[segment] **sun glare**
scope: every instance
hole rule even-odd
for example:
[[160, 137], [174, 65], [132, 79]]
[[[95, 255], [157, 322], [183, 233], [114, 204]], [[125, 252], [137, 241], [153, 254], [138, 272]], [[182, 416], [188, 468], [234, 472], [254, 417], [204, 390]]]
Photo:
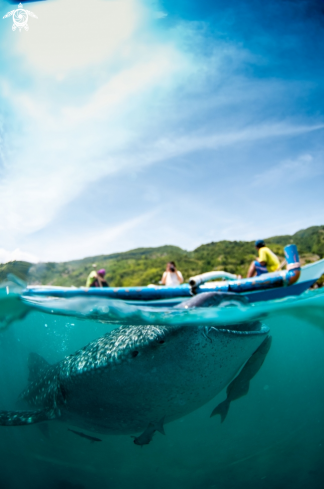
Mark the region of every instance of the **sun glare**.
[[57, 79], [63, 78], [65, 74], [75, 69], [81, 69], [113, 58], [120, 46], [130, 38], [140, 23], [144, 13], [139, 3], [134, 0], [107, 1], [99, 0], [68, 0], [58, 0], [54, 2], [33, 4], [33, 9], [39, 20], [31, 19], [29, 33], [22, 32], [17, 38], [17, 51], [27, 57], [28, 64], [45, 73], [55, 75]]

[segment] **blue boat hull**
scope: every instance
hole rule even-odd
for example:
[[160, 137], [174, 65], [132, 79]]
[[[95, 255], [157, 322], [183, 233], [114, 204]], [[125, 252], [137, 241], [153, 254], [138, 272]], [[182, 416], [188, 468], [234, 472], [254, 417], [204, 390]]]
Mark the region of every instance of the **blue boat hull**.
[[[187, 283], [178, 287], [163, 287], [163, 286], [103, 288], [75, 288], [44, 286], [29, 287], [24, 291], [24, 295], [31, 296], [46, 296], [66, 298], [75, 297], [98, 297], [116, 299], [122, 300], [130, 304], [147, 305], [154, 307], [169, 307], [175, 305], [192, 296], [192, 289]], [[199, 293], [211, 291], [242, 293], [251, 303], [270, 300], [299, 295], [306, 291], [324, 272], [324, 259], [317, 262], [303, 267], [302, 266], [300, 279], [293, 285], [286, 285], [283, 279], [285, 272], [279, 272], [268, 274], [252, 279], [245, 279], [228, 282], [216, 282], [199, 286], [194, 293]]]

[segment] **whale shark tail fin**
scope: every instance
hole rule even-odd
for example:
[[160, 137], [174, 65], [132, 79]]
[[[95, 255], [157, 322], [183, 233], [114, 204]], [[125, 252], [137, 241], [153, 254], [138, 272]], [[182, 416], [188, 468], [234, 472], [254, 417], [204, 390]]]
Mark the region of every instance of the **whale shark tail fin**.
[[49, 369], [50, 365], [46, 360], [36, 353], [30, 353], [28, 360], [28, 364], [29, 374], [28, 380], [29, 382], [33, 382], [37, 380], [45, 371]]
[[29, 411], [0, 411], [0, 426], [19, 426], [33, 424], [51, 420], [56, 418], [56, 415], [54, 409], [49, 410]]
[[164, 427], [163, 424], [164, 426], [165, 415], [161, 420], [156, 423], [154, 423], [154, 427], [155, 431], [157, 431], [164, 435], [165, 435]]
[[230, 402], [227, 398], [226, 400], [220, 403], [212, 412], [210, 416], [211, 417], [212, 417], [218, 414], [221, 416], [221, 423], [223, 423], [227, 416], [230, 404]]

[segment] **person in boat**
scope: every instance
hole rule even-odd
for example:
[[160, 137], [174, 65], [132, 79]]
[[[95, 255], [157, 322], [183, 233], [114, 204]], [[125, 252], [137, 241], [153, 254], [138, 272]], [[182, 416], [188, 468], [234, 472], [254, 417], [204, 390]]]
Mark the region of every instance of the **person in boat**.
[[177, 270], [175, 262], [171, 261], [167, 263], [166, 270], [163, 274], [161, 281], [162, 284], [170, 287], [180, 285], [184, 280], [182, 274], [179, 270]]
[[86, 282], [86, 287], [109, 287], [109, 285], [105, 279], [105, 277], [104, 279], [106, 273], [105, 269], [101, 269], [97, 271], [93, 270], [89, 275]]
[[280, 263], [278, 257], [268, 248], [263, 240], [258, 240], [255, 242], [255, 246], [258, 251], [258, 258], [251, 263], [248, 273], [247, 277], [250, 278], [256, 275], [257, 276], [267, 273], [273, 272], [279, 269]]

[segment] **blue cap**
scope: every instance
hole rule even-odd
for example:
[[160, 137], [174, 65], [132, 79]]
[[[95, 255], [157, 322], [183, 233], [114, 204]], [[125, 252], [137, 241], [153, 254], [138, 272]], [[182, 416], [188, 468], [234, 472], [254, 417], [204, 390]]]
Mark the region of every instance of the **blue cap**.
[[260, 247], [265, 246], [265, 244], [264, 240], [260, 239], [258, 240], [256, 240], [255, 245], [255, 247]]

